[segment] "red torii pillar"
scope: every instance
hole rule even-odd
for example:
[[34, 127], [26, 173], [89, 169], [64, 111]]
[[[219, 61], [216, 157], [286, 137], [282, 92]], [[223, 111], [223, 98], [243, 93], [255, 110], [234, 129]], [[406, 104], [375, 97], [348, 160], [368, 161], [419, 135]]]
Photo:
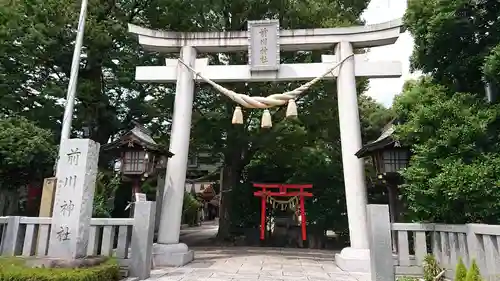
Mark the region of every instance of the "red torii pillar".
[[278, 197], [288, 197], [299, 196], [300, 202], [299, 200], [300, 208], [301, 222], [302, 238], [305, 242], [307, 236], [306, 231], [306, 221], [305, 210], [304, 197], [311, 197], [314, 195], [311, 193], [303, 190], [312, 188], [312, 184], [262, 184], [256, 183], [252, 185], [262, 190], [254, 192], [254, 196], [261, 197], [261, 220], [260, 239], [265, 240], [266, 219], [266, 209], [267, 197], [273, 196]]

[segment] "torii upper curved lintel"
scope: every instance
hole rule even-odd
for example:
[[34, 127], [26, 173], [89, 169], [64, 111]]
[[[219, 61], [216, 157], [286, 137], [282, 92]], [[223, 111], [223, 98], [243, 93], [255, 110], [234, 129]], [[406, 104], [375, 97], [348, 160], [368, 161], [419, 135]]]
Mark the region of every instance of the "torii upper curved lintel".
[[[332, 28], [303, 29], [291, 30], [281, 30], [279, 36], [279, 43], [282, 51], [290, 51], [328, 49], [332, 49], [334, 45], [342, 41], [352, 42], [354, 48], [361, 48], [374, 47], [394, 44], [404, 30], [403, 26], [402, 19], [397, 19], [391, 21], [372, 25]], [[165, 53], [178, 52], [182, 46], [193, 46], [200, 52], [225, 52], [244, 51], [248, 49], [248, 31], [216, 32], [174, 32], [155, 30], [145, 28], [131, 24], [128, 27], [129, 32], [138, 36], [139, 43], [147, 50]]]

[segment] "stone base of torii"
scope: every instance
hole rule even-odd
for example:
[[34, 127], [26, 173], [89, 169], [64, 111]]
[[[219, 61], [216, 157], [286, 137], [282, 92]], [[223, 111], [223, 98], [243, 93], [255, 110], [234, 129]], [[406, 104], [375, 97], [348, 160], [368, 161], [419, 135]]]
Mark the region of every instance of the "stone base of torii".
[[[336, 264], [344, 270], [354, 272], [368, 272], [370, 268], [366, 209], [367, 201], [363, 160], [354, 155], [362, 146], [355, 77], [380, 78], [396, 78], [402, 75], [401, 63], [396, 61], [368, 61], [363, 53], [354, 55], [354, 48], [367, 48], [394, 44], [403, 30], [402, 21], [398, 20], [374, 25], [337, 28], [327, 28], [304, 30], [279, 30], [279, 26], [272, 25], [276, 21], [261, 21], [254, 23], [257, 29], [249, 31], [182, 33], [151, 30], [129, 24], [129, 32], [137, 35], [140, 44], [147, 50], [164, 53], [178, 52], [182, 61], [205, 77], [215, 82], [238, 82], [287, 81], [310, 80], [321, 75], [335, 63], [344, 62], [334, 71], [323, 79], [337, 79], [337, 86], [343, 167], [351, 247], [343, 249], [336, 257]], [[195, 82], [204, 82], [176, 59], [166, 59], [166, 66], [136, 66], [136, 80], [140, 82], [169, 83], [176, 83], [176, 91], [169, 151], [175, 154], [167, 162], [165, 185], [161, 209], [158, 242], [154, 249], [154, 259], [156, 266], [169, 265], [179, 266], [189, 262], [195, 257], [185, 244], [179, 243], [182, 208], [188, 155]], [[307, 51], [335, 49], [336, 55], [323, 55], [321, 63], [297, 64], [279, 64], [279, 51]], [[219, 53], [241, 51], [249, 50], [249, 65], [208, 65], [208, 59], [196, 59], [196, 53]], [[259, 52], [255, 50], [257, 42], [265, 42], [260, 38], [252, 39], [265, 31], [271, 34], [276, 30], [274, 35], [265, 40], [266, 47], [260, 49], [260, 64], [256, 68]], [[266, 59], [262, 59], [263, 51]]]

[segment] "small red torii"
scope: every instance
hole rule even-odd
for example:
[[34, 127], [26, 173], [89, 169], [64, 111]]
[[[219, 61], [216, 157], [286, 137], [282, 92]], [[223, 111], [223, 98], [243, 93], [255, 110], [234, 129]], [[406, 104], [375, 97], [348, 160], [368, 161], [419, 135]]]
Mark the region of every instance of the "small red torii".
[[306, 241], [306, 221], [305, 210], [304, 197], [311, 197], [314, 195], [311, 193], [303, 190], [312, 188], [312, 184], [268, 184], [254, 183], [253, 186], [262, 189], [262, 190], [254, 192], [254, 196], [261, 197], [261, 220], [260, 239], [264, 240], [265, 236], [266, 222], [266, 209], [267, 197], [273, 196], [280, 197], [285, 197], [298, 196], [300, 199], [300, 210], [301, 220], [302, 240]]

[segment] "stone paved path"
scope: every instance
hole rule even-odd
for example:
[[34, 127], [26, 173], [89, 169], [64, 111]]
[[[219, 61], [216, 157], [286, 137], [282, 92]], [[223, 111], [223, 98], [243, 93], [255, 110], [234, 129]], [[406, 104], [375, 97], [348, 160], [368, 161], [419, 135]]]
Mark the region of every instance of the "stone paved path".
[[193, 227], [186, 228], [181, 230], [180, 237], [180, 242], [187, 244], [190, 248], [196, 246], [211, 246], [212, 240], [217, 235], [218, 229], [218, 221], [216, 220], [214, 221], [209, 221], [203, 222], [201, 226]]
[[149, 280], [164, 281], [241, 281], [259, 280], [268, 281], [320, 281], [324, 280], [341, 281], [370, 281], [369, 276], [365, 274], [359, 274], [344, 272], [334, 264], [334, 251], [291, 249], [269, 248], [254, 248], [232, 247], [230, 248], [195, 248], [195, 261], [183, 267], [154, 269]]

